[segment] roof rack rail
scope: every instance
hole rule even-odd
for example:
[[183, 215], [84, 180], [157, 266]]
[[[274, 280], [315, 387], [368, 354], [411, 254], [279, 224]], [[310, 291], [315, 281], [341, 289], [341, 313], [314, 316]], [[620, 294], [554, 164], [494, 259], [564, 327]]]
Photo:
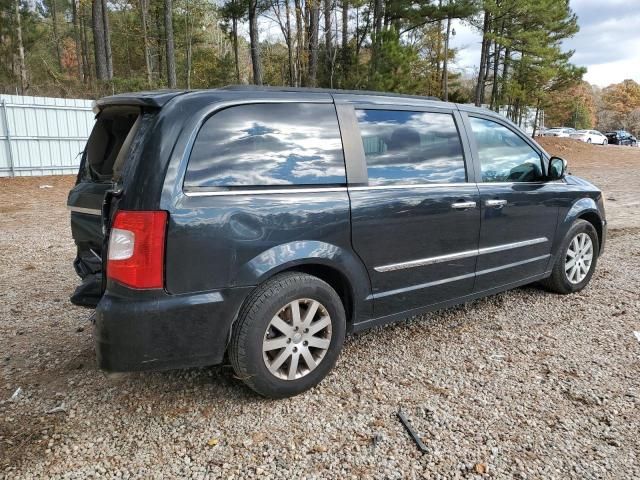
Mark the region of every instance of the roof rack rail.
[[393, 97], [421, 99], [425, 100], [442, 101], [438, 98], [433, 96], [425, 96], [404, 94], [365, 90], [349, 90], [322, 88], [300, 87], [274, 86], [244, 85], [228, 85], [223, 87], [218, 88], [218, 90], [237, 91], [260, 91], [283, 92], [296, 92], [319, 93], [337, 94], [360, 95], [371, 95]]

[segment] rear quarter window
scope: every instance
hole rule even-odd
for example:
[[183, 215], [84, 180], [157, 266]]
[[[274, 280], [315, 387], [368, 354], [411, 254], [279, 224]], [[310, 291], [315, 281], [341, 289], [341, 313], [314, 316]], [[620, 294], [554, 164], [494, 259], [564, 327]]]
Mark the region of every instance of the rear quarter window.
[[341, 185], [346, 183], [345, 167], [340, 134], [334, 104], [292, 103], [278, 104], [255, 104], [230, 107], [215, 114], [205, 121], [198, 133], [189, 159], [184, 185], [185, 189], [202, 188], [222, 188], [301, 185]]

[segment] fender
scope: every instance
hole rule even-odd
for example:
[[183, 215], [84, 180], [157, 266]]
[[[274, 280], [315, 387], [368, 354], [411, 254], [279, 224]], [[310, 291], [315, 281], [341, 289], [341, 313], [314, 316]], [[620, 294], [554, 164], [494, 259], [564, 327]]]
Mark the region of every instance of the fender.
[[549, 261], [548, 268], [551, 268], [554, 262], [561, 244], [572, 224], [579, 218], [587, 214], [595, 214], [602, 222], [602, 214], [596, 201], [590, 197], [583, 197], [575, 201], [566, 211], [563, 216], [562, 206], [551, 252], [552, 256]]
[[371, 304], [365, 300], [371, 292], [371, 287], [369, 277], [365, 267], [357, 256], [350, 250], [325, 242], [310, 240], [299, 240], [275, 246], [264, 251], [240, 267], [237, 279], [237, 284], [252, 285], [257, 285], [280, 272], [302, 266], [320, 265], [332, 268], [344, 276], [348, 281], [354, 301], [354, 311], [361, 313], [367, 312], [365, 304]]

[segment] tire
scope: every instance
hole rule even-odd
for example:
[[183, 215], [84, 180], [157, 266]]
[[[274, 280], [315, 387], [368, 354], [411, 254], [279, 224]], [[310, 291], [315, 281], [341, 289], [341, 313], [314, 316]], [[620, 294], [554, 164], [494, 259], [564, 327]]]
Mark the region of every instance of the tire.
[[[229, 359], [237, 376], [248, 386], [262, 396], [273, 398], [284, 398], [299, 394], [317, 385], [334, 367], [343, 345], [346, 331], [346, 317], [344, 307], [338, 294], [327, 283], [316, 277], [298, 272], [287, 272], [274, 277], [258, 287], [249, 297], [241, 309], [233, 329], [229, 352]], [[294, 308], [299, 312], [298, 330], [294, 332]], [[295, 370], [291, 368], [295, 357], [297, 361]], [[263, 353], [263, 347], [272, 347]], [[321, 330], [313, 331], [326, 324]], [[305, 330], [305, 324], [312, 327]]]
[[[590, 222], [580, 219], [571, 226], [560, 247], [558, 255], [552, 270], [551, 276], [541, 282], [543, 285], [550, 290], [557, 293], [564, 294], [574, 293], [584, 289], [589, 282], [597, 265], [599, 246], [599, 241], [597, 232], [595, 228]], [[580, 245], [581, 238], [585, 238], [585, 244], [584, 251], [588, 251], [586, 246], [590, 239], [591, 245], [591, 258], [588, 267], [586, 267], [586, 261], [587, 256], [579, 256], [582, 260], [582, 264], [585, 268], [582, 268], [578, 262], [577, 272], [571, 267], [567, 268], [571, 259], [569, 249], [573, 250]], [[575, 240], [579, 241], [577, 245], [573, 242]]]
[[588, 144], [591, 144], [592, 143], [591, 138], [588, 138], [587, 141]]

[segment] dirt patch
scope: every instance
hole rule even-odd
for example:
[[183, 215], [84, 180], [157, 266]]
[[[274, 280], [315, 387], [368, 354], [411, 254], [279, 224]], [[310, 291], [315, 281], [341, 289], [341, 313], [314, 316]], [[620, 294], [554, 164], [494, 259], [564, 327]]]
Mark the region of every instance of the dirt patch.
[[562, 157], [569, 161], [569, 172], [586, 179], [601, 188], [605, 195], [607, 217], [610, 229], [614, 229], [626, 227], [640, 227], [640, 198], [638, 194], [640, 190], [640, 148], [636, 147], [609, 145], [603, 146], [589, 144], [568, 138], [546, 137], [535, 138], [550, 154]]

